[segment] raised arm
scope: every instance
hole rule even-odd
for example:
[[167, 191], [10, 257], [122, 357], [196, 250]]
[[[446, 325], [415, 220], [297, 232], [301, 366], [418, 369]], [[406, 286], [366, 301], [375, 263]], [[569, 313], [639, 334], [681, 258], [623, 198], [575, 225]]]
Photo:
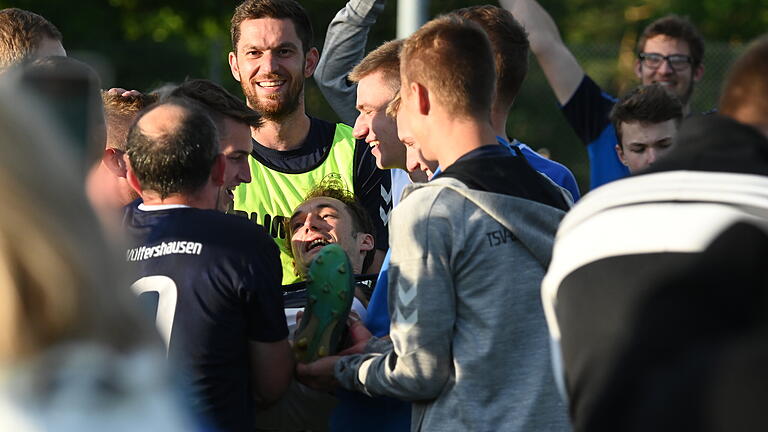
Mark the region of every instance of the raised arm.
[[535, 0], [500, 0], [501, 6], [510, 11], [528, 32], [531, 49], [536, 57], [544, 73], [560, 104], [565, 105], [573, 95], [584, 77], [584, 71], [569, 49], [565, 45], [554, 21], [547, 11]]
[[375, 23], [378, 16], [384, 8], [386, 0], [350, 0], [343, 9], [339, 11], [329, 25], [320, 60], [315, 72], [314, 77], [321, 91], [330, 105], [339, 116], [343, 122], [352, 125], [357, 117], [356, 104], [356, 85], [347, 80], [347, 76], [355, 65], [361, 61], [364, 56], [368, 33], [371, 26]]

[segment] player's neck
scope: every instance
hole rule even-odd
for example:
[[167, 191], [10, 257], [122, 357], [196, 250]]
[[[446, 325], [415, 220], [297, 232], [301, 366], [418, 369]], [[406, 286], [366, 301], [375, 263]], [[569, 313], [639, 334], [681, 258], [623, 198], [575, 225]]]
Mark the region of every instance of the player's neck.
[[509, 141], [511, 139], [507, 136], [506, 129], [506, 124], [509, 113], [511, 106], [506, 108], [500, 109], [494, 109], [491, 114], [491, 119], [493, 127], [494, 132], [496, 136], [501, 137]]
[[141, 195], [144, 206], [167, 205], [182, 205], [194, 208], [203, 209], [215, 209], [216, 205], [216, 201], [215, 197], [208, 197], [207, 194], [202, 193], [190, 194], [172, 194], [163, 198], [158, 194], [152, 191], [144, 191]]
[[265, 147], [275, 150], [282, 151], [292, 150], [301, 147], [309, 131], [311, 122], [304, 110], [303, 104], [300, 104], [299, 108], [295, 111], [279, 121], [265, 120], [261, 128], [251, 128], [252, 136], [257, 142]]
[[431, 129], [436, 132], [431, 140], [435, 148], [439, 149], [437, 153], [437, 157], [440, 167], [444, 170], [451, 165], [462, 156], [474, 150], [489, 144], [497, 144], [496, 135], [490, 121], [482, 121], [475, 119], [455, 117], [454, 119], [444, 122], [438, 127]]

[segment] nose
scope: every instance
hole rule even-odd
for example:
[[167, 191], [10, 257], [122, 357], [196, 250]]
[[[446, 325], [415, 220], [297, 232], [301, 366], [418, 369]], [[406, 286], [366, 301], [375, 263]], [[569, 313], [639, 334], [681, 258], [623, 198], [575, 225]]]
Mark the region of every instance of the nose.
[[244, 164], [240, 167], [238, 174], [239, 180], [243, 183], [250, 183], [252, 180], [251, 172], [247, 157], [246, 160]]
[[661, 64], [658, 68], [657, 71], [658, 73], [663, 75], [667, 75], [675, 73], [674, 69], [672, 68], [670, 63], [668, 59], [664, 59]]
[[274, 73], [278, 70], [278, 65], [277, 63], [278, 57], [274, 55], [272, 51], [270, 50], [263, 53], [261, 58], [262, 62], [260, 66], [260, 71], [265, 74]]
[[656, 149], [652, 148], [648, 148], [647, 153], [648, 151], [647, 161], [647, 165], [649, 166], [653, 164], [656, 160], [658, 156], [657, 151]]
[[356, 119], [353, 129], [353, 134], [356, 139], [364, 139], [368, 135], [369, 127], [363, 119], [363, 115], [361, 113]]

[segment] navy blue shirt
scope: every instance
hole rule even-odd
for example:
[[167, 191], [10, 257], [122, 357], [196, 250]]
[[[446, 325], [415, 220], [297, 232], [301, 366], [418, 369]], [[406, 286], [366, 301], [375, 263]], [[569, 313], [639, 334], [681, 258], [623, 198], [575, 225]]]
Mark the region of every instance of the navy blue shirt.
[[158, 329], [168, 345], [169, 360], [174, 367], [181, 369], [182, 376], [192, 393], [191, 402], [196, 413], [208, 419], [223, 431], [247, 431], [253, 429], [250, 342], [274, 342], [286, 339], [288, 332], [283, 310], [280, 261], [276, 244], [263, 230], [246, 219], [209, 210], [183, 208], [149, 211], [139, 210], [135, 202], [125, 208], [124, 223], [130, 242], [125, 256], [137, 276], [132, 287], [142, 302], [152, 306]]

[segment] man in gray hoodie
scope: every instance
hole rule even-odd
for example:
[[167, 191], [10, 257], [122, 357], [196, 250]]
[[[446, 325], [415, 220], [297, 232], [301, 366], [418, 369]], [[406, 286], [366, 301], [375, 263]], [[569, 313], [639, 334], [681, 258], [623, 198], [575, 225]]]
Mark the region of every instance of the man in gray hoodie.
[[533, 170], [518, 150], [513, 154], [497, 142], [490, 119], [495, 80], [492, 51], [486, 35], [477, 25], [450, 15], [429, 22], [406, 41], [401, 56], [402, 100], [397, 131], [406, 145], [418, 146], [426, 159], [439, 162], [444, 171], [431, 182], [407, 187], [401, 204], [394, 210], [390, 226], [392, 253], [389, 284], [390, 340], [371, 338], [357, 355], [327, 358], [298, 368], [299, 377], [318, 388], [334, 383], [370, 395], [385, 395], [413, 402], [412, 430], [567, 430], [566, 411], [557, 394], [552, 373], [547, 333], [539, 292], [540, 282], [548, 265], [554, 234], [568, 204], [556, 186]]

